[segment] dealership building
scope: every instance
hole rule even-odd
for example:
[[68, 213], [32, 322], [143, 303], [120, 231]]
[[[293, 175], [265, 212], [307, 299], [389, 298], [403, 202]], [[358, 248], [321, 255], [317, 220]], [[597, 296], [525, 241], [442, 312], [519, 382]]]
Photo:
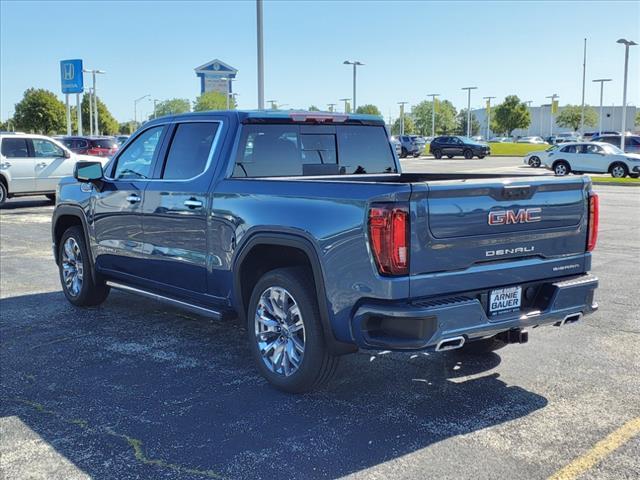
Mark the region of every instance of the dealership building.
[[[560, 127], [555, 123], [555, 119], [564, 107], [560, 106], [557, 113], [552, 116], [551, 111], [551, 106], [549, 104], [536, 107], [529, 107], [531, 118], [531, 123], [528, 129], [518, 129], [513, 131], [512, 135], [516, 137], [532, 135], [544, 137], [549, 136], [551, 131], [554, 133], [569, 132], [573, 130], [570, 128]], [[603, 131], [620, 131], [622, 128], [622, 106], [603, 106], [603, 116], [602, 127]], [[480, 135], [486, 136], [487, 128], [487, 112], [485, 108], [472, 110], [481, 127]], [[633, 132], [637, 108], [634, 106], [627, 106], [626, 113], [626, 129]], [[598, 123], [594, 126], [585, 126], [585, 132], [598, 132]], [[599, 115], [599, 107], [591, 107], [595, 110], [597, 115]], [[494, 131], [489, 133], [494, 136]], [[497, 131], [496, 135], [502, 133]]]

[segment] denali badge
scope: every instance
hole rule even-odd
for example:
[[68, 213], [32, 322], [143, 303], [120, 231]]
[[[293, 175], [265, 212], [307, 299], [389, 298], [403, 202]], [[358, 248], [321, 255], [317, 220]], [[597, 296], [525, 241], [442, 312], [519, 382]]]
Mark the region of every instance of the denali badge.
[[485, 256], [490, 257], [508, 255], [522, 253], [529, 253], [535, 250], [535, 246], [524, 246], [526, 247], [506, 248], [502, 249], [490, 250], [485, 251]]
[[498, 225], [505, 225], [521, 223], [532, 223], [541, 221], [541, 208], [528, 208], [526, 209], [520, 209], [516, 212], [515, 210], [501, 210], [489, 212], [488, 217], [488, 224], [493, 226]]

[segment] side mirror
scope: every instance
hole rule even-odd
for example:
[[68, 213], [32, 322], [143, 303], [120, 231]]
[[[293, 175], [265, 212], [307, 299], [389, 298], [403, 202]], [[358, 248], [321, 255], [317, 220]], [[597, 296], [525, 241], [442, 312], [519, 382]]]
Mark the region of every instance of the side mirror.
[[64, 151], [63, 149], [63, 156], [66, 160], [67, 159], [71, 158], [71, 154], [70, 151], [69, 151], [65, 149]]
[[100, 180], [103, 178], [103, 174], [102, 163], [95, 161], [80, 161], [75, 164], [74, 171], [74, 178], [81, 182], [95, 182]]

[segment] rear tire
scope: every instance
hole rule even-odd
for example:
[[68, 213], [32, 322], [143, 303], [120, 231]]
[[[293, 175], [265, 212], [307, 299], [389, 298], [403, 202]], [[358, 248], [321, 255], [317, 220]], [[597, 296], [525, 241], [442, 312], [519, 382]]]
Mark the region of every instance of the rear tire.
[[553, 168], [555, 175], [562, 176], [568, 175], [571, 171], [571, 168], [567, 161], [562, 160], [557, 162], [553, 165]]
[[400, 158], [406, 158], [407, 156], [407, 150], [403, 147], [401, 150]]
[[474, 355], [485, 355], [504, 347], [508, 344], [493, 337], [472, 341], [466, 343], [459, 349], [457, 351], [463, 354]]
[[63, 292], [70, 303], [77, 306], [95, 306], [103, 303], [109, 294], [110, 288], [102, 281], [95, 281], [92, 274], [89, 254], [85, 239], [84, 232], [80, 226], [72, 226], [63, 233], [58, 248], [59, 274]]
[[468, 149], [464, 151], [464, 158], [467, 159], [472, 159], [473, 157], [474, 156], [472, 151]]
[[613, 178], [623, 178], [627, 176], [628, 174], [628, 169], [626, 165], [622, 163], [615, 163], [610, 167], [609, 172]]
[[441, 159], [442, 157], [442, 151], [438, 149], [437, 149], [433, 151], [433, 154], [436, 159]]
[[301, 393], [319, 388], [334, 375], [339, 358], [330, 353], [325, 340], [314, 285], [311, 274], [307, 269], [300, 267], [290, 267], [273, 270], [264, 274], [254, 287], [250, 300], [247, 315], [247, 328], [250, 347], [258, 368], [263, 376], [278, 389], [293, 393]]

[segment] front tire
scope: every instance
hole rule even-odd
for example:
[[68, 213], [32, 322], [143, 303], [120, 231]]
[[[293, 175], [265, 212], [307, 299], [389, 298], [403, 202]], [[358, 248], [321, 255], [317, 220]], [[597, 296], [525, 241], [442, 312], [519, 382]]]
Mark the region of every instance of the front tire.
[[407, 156], [407, 150], [403, 147], [401, 150], [400, 158], [406, 158]]
[[110, 288], [103, 282], [94, 280], [91, 270], [88, 251], [83, 230], [80, 226], [74, 226], [67, 229], [62, 236], [58, 248], [59, 273], [63, 291], [68, 301], [77, 306], [94, 306], [103, 303], [109, 294]]
[[0, 180], [0, 206], [2, 206], [6, 201], [8, 197], [8, 193], [7, 188], [2, 180], [1, 182]]
[[442, 151], [438, 149], [437, 149], [433, 151], [433, 154], [436, 159], [441, 159], [442, 157]]
[[529, 160], [528, 162], [531, 167], [535, 168], [539, 168], [541, 164], [541, 162], [540, 158], [536, 156], [532, 156]]
[[253, 356], [262, 375], [276, 388], [293, 393], [301, 393], [319, 388], [329, 380], [335, 372], [339, 357], [332, 355], [326, 344], [322, 327], [315, 289], [310, 271], [300, 267], [293, 267], [273, 270], [263, 275], [254, 287], [249, 304], [247, 316], [247, 324], [248, 336]]
[[464, 158], [467, 159], [472, 159], [473, 157], [474, 156], [472, 151], [468, 149], [464, 151]]
[[611, 166], [609, 171], [612, 177], [615, 178], [623, 178], [627, 176], [628, 174], [628, 170], [626, 166], [622, 163], [616, 163]]

